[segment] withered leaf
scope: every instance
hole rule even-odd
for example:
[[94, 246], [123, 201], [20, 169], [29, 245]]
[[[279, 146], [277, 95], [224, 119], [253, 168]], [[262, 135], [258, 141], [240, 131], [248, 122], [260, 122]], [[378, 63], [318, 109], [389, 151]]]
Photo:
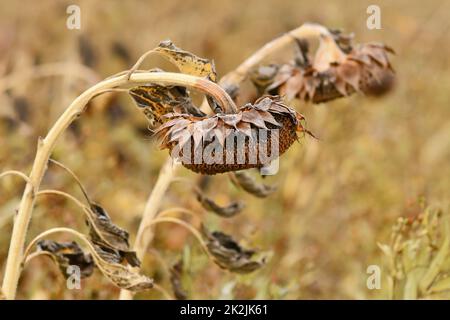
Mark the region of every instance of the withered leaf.
[[127, 261], [131, 265], [137, 267], [141, 264], [135, 253], [129, 249], [129, 241], [128, 243], [129, 236], [128, 232], [113, 224], [108, 214], [100, 205], [91, 202], [89, 211], [86, 207], [87, 220], [88, 226], [91, 228], [89, 234], [92, 242], [99, 246], [110, 249], [109, 251], [115, 251], [115, 254], [118, 255]]
[[239, 213], [244, 209], [245, 205], [243, 202], [233, 202], [225, 206], [221, 206], [208, 197], [202, 194], [201, 192], [197, 191], [197, 199], [206, 210], [211, 211], [220, 216], [227, 218], [232, 217]]
[[275, 192], [278, 188], [275, 186], [268, 185], [257, 182], [255, 178], [248, 173], [244, 171], [239, 171], [233, 173], [235, 179], [238, 184], [242, 189], [251, 194], [255, 196], [260, 198], [264, 198]]
[[183, 261], [181, 258], [177, 263], [170, 268], [170, 280], [173, 292], [176, 299], [181, 300], [185, 300], [189, 297], [188, 296], [182, 284], [183, 266]]
[[139, 274], [132, 269], [130, 265], [123, 265], [119, 263], [121, 257], [117, 255], [115, 251], [102, 247], [90, 242], [88, 238], [84, 239], [89, 242], [89, 249], [91, 249], [91, 254], [85, 254], [76, 242], [66, 243], [58, 243], [54, 241], [46, 240], [38, 242], [38, 249], [50, 253], [58, 264], [63, 275], [67, 277], [66, 269], [70, 265], [78, 265], [82, 271], [81, 276], [86, 277], [92, 274], [94, 263], [105, 276], [112, 282], [119, 287], [123, 289], [134, 291], [146, 290], [153, 286], [153, 281], [147, 277]]
[[206, 78], [214, 82], [218, 81], [214, 63], [213, 61], [207, 59], [201, 58], [187, 51], [181, 49], [177, 47], [169, 40], [166, 40], [161, 42], [155, 51], [161, 54], [171, 62], [175, 64], [179, 69], [183, 73], [197, 76]]
[[[165, 40], [160, 43], [158, 47], [153, 50], [159, 53], [164, 57], [177, 66], [179, 70], [183, 73], [205, 78], [213, 82], [217, 82], [217, 75], [214, 63], [212, 60], [201, 58], [190, 52], [181, 49], [177, 47], [169, 40]], [[213, 111], [221, 109], [213, 98], [207, 95], [207, 100]]]
[[47, 252], [53, 259], [58, 265], [64, 277], [66, 278], [70, 275], [67, 272], [67, 268], [72, 265], [79, 266], [81, 273], [81, 277], [84, 278], [89, 277], [93, 272], [95, 264], [91, 254], [85, 253], [75, 241], [71, 242], [58, 242], [50, 240], [42, 240], [37, 243], [38, 250]]
[[186, 89], [184, 87], [176, 86], [165, 86], [154, 84], [150, 84], [148, 85], [135, 87], [130, 89], [129, 92], [130, 96], [132, 97], [149, 121], [151, 126], [155, 126], [164, 123], [165, 120], [164, 115], [175, 111], [182, 113], [187, 113], [198, 116], [204, 116], [205, 114], [194, 105], [191, 100]]
[[137, 272], [129, 265], [123, 265], [118, 262], [122, 258], [115, 254], [114, 250], [109, 250], [94, 244], [91, 246], [95, 249], [91, 253], [96, 265], [102, 273], [105, 276], [113, 283], [120, 288], [132, 291], [141, 291], [149, 289], [153, 287], [153, 280]]
[[242, 248], [241, 246], [228, 235], [218, 231], [210, 232], [202, 225], [202, 234], [205, 239], [206, 245], [210, 254], [214, 257], [214, 261], [222, 268], [234, 272], [243, 274], [252, 272], [264, 266], [265, 262], [265, 257], [255, 259], [256, 251]]

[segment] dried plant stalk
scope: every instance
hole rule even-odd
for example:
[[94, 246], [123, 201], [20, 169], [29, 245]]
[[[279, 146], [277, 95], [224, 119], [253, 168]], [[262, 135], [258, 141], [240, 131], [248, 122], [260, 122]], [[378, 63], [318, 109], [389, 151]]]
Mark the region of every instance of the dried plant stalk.
[[228, 95], [216, 84], [208, 80], [201, 78], [184, 74], [160, 72], [156, 73], [145, 72], [133, 74], [129, 80], [126, 75], [109, 78], [95, 85], [76, 98], [66, 110], [59, 118], [50, 130], [45, 138], [39, 140], [36, 156], [29, 177], [29, 181], [25, 188], [15, 221], [8, 255], [2, 289], [7, 299], [14, 299], [16, 294], [17, 286], [20, 275], [20, 268], [26, 236], [33, 209], [36, 194], [44, 174], [52, 151], [59, 137], [75, 119], [81, 115], [89, 101], [96, 96], [106, 91], [119, 87], [136, 84], [151, 83], [177, 85], [190, 87], [198, 90], [210, 95], [225, 108], [233, 108], [234, 104]]
[[296, 39], [314, 37], [318, 37], [322, 34], [325, 35], [329, 35], [330, 31], [325, 27], [318, 24], [310, 23], [306, 23], [301, 26], [273, 40], [265, 45], [241, 64], [238, 68], [223, 77], [220, 82], [221, 86], [227, 89], [237, 86], [246, 78], [250, 70], [262, 62], [266, 58], [271, 55], [278, 52]]

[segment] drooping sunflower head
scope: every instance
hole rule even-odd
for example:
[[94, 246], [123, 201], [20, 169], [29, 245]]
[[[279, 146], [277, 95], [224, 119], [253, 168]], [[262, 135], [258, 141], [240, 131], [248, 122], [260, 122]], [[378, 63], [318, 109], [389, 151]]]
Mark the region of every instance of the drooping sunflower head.
[[[359, 44], [355, 46], [351, 45], [350, 37], [345, 37], [339, 34], [321, 35], [319, 46], [313, 57], [310, 55], [304, 41], [300, 42], [301, 59], [297, 59], [291, 63], [278, 66], [271, 79], [265, 81], [265, 92], [286, 96], [287, 100], [291, 100], [295, 98], [316, 103], [324, 102], [348, 95], [360, 91], [368, 95], [383, 95], [391, 89], [394, 83], [394, 72], [389, 60], [388, 53], [393, 53], [392, 49], [382, 44], [376, 43]], [[268, 68], [264, 66], [254, 71], [252, 80], [257, 85], [261, 84], [257, 81], [265, 74], [261, 74]]]
[[156, 130], [155, 134], [160, 138], [161, 148], [170, 150], [172, 157], [180, 161], [186, 167], [196, 172], [206, 174], [213, 174], [266, 166], [289, 148], [298, 137], [297, 133], [308, 132], [304, 127], [304, 117], [284, 104], [278, 97], [267, 96], [257, 100], [255, 104], [247, 104], [240, 108], [236, 114], [217, 114], [207, 117], [200, 117], [178, 113], [170, 113], [165, 116], [168, 120]]

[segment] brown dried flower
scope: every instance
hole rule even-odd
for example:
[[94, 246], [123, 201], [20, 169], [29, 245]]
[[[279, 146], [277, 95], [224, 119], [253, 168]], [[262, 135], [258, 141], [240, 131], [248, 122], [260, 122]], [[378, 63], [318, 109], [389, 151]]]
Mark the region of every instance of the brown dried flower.
[[161, 139], [161, 148], [170, 150], [173, 157], [180, 161], [186, 167], [197, 173], [208, 174], [213, 174], [252, 168], [257, 168], [267, 165], [288, 149], [297, 138], [297, 132], [308, 132], [302, 125], [304, 117], [284, 104], [279, 98], [266, 96], [256, 101], [255, 105], [247, 104], [240, 108], [239, 112], [235, 114], [217, 114], [206, 117], [198, 117], [187, 114], [173, 113], [165, 115], [169, 120], [158, 128], [155, 132]]
[[[324, 102], [348, 95], [358, 90], [369, 95], [381, 95], [387, 92], [393, 86], [394, 74], [387, 53], [395, 53], [392, 49], [382, 44], [374, 43], [362, 44], [352, 47], [346, 37], [345, 49], [342, 45], [341, 36], [332, 34], [321, 36], [319, 47], [311, 60], [307, 52], [308, 48], [301, 42], [302, 59], [293, 63], [278, 66], [271, 83], [265, 88], [265, 92], [286, 96], [287, 101], [297, 98], [315, 103]], [[258, 86], [263, 78], [267, 78], [267, 70], [261, 67], [254, 72], [252, 80]]]

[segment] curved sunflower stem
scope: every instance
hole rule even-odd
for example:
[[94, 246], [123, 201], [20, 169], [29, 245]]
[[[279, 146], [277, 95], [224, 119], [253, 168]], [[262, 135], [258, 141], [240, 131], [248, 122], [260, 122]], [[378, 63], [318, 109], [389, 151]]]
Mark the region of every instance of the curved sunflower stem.
[[58, 139], [67, 128], [75, 119], [81, 115], [89, 101], [100, 93], [106, 90], [138, 84], [151, 83], [178, 85], [193, 88], [212, 96], [225, 108], [233, 108], [234, 104], [230, 104], [231, 98], [217, 85], [205, 79], [193, 76], [178, 73], [154, 72], [133, 74], [129, 80], [126, 75], [119, 76], [102, 81], [87, 90], [75, 99], [60, 117], [49, 131], [46, 137], [39, 139], [36, 155], [28, 181], [24, 191], [14, 225], [7, 260], [2, 290], [7, 299], [14, 299], [16, 294], [17, 286], [20, 275], [20, 268], [26, 236], [35, 200], [35, 189], [38, 190], [42, 179], [46, 170], [49, 159]]
[[31, 181], [27, 175], [20, 171], [14, 170], [7, 170], [9, 171], [2, 172], [0, 175], [0, 179], [7, 176], [12, 175], [14, 175], [22, 178], [25, 182], [30, 183], [31, 183]]
[[36, 197], [42, 195], [48, 195], [48, 194], [52, 195], [56, 195], [64, 197], [70, 200], [83, 210], [84, 210], [88, 207], [75, 197], [70, 194], [67, 193], [59, 190], [47, 189], [46, 190], [42, 190], [36, 193]]
[[209, 250], [208, 252], [207, 246], [202, 237], [199, 231], [190, 224], [180, 219], [171, 217], [161, 217], [153, 220], [147, 227], [148, 228], [149, 228], [153, 225], [160, 223], [174, 223], [179, 225], [190, 231], [192, 235], [196, 236], [195, 237], [201, 245], [203, 250], [205, 251], [205, 253], [209, 255]]
[[29, 254], [25, 257], [23, 262], [22, 267], [24, 267], [32, 260], [38, 257], [43, 256], [47, 256], [51, 257], [51, 255], [49, 252], [43, 251], [38, 251]]
[[260, 63], [269, 56], [281, 51], [285, 46], [291, 43], [296, 39], [309, 38], [317, 38], [321, 35], [329, 35], [330, 31], [325, 27], [321, 25], [312, 23], [306, 23], [301, 26], [269, 42], [247, 59], [237, 68], [222, 78], [219, 84], [223, 87], [226, 87], [234, 85], [239, 85], [247, 76], [249, 71]]
[[198, 214], [195, 212], [191, 210], [180, 207], [175, 207], [177, 208], [171, 208], [161, 211], [158, 215], [158, 217], [169, 216], [169, 215], [178, 213], [187, 214], [191, 216], [192, 217], [198, 217]]

